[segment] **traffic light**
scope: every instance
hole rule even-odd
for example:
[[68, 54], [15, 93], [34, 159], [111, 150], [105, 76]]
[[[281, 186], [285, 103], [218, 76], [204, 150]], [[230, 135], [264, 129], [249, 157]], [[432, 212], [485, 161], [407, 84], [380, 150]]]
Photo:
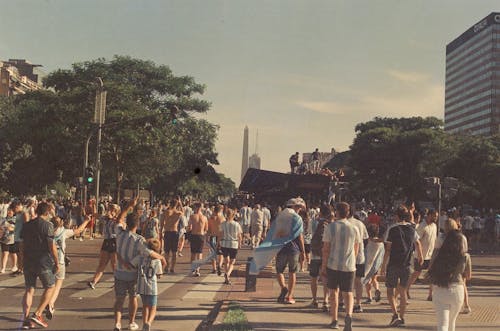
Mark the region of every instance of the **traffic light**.
[[89, 184], [93, 183], [94, 179], [94, 169], [91, 167], [87, 167], [85, 173], [84, 183], [85, 185], [89, 185]]

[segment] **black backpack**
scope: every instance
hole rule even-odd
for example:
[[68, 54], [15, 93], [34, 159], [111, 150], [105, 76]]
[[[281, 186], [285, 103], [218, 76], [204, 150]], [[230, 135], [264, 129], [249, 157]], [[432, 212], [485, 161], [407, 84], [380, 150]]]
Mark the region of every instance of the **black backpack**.
[[317, 256], [321, 256], [322, 254], [322, 240], [324, 232], [325, 229], [328, 224], [327, 220], [321, 218], [320, 220], [319, 218], [318, 224], [315, 230], [311, 240], [311, 251], [313, 255]]

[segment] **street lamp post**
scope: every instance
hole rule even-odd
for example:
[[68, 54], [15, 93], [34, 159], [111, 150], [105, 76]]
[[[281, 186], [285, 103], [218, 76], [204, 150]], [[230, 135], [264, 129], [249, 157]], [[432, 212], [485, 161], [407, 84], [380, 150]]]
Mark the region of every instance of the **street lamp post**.
[[[96, 130], [97, 130], [97, 142], [96, 165], [96, 179], [95, 184], [96, 194], [96, 201], [100, 200], [99, 199], [100, 173], [101, 166], [100, 163], [100, 155], [102, 131], [102, 127], [104, 123], [105, 118], [106, 96], [106, 92], [101, 77], [97, 78], [99, 85], [96, 92], [95, 109], [94, 118], [93, 122], [98, 126], [95, 128], [93, 128], [87, 137], [85, 144], [84, 151], [83, 174], [83, 178], [85, 178], [86, 170], [88, 167], [88, 163], [89, 147], [90, 141]], [[82, 192], [82, 203], [85, 208], [87, 198], [87, 183], [84, 182]]]
[[99, 86], [96, 95], [95, 117], [94, 119], [98, 126], [97, 131], [97, 139], [96, 162], [96, 180], [95, 184], [96, 194], [95, 192], [96, 202], [100, 201], [99, 200], [100, 188], [100, 176], [101, 164], [100, 159], [101, 149], [102, 127], [104, 123], [105, 119], [106, 103], [106, 90], [105, 92], [102, 79], [98, 76]]

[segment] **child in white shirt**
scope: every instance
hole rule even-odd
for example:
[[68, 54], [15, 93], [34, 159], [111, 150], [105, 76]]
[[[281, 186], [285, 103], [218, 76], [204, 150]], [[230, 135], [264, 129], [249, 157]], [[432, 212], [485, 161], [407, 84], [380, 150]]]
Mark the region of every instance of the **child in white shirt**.
[[[138, 268], [137, 289], [137, 293], [141, 295], [143, 306], [142, 310], [143, 320], [143, 331], [149, 331], [156, 314], [158, 290], [157, 287], [157, 281], [163, 272], [161, 262], [159, 259], [152, 259], [151, 257], [137, 256], [131, 263]], [[160, 252], [161, 245], [158, 239], [149, 239], [147, 242], [148, 248], [158, 253]]]

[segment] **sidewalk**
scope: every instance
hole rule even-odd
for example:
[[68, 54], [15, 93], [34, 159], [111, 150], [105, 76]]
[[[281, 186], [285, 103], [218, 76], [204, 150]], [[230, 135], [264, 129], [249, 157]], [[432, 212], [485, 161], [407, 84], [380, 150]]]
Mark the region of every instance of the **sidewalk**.
[[[297, 287], [295, 293], [296, 304], [292, 305], [278, 304], [276, 300], [280, 290], [278, 284], [273, 276], [271, 267], [267, 267], [257, 281], [257, 292], [249, 293], [244, 292], [244, 278], [236, 278], [232, 290], [219, 298], [220, 300], [237, 301], [244, 311], [251, 327], [255, 330], [321, 330], [326, 328], [330, 321], [330, 315], [319, 310], [307, 307], [310, 301], [309, 277], [307, 272], [298, 273]], [[467, 315], [461, 314], [457, 322], [457, 330], [500, 330], [500, 260], [498, 256], [473, 256], [473, 279], [472, 284], [469, 288], [469, 294], [472, 313]], [[412, 296], [405, 318], [407, 330], [435, 330], [436, 319], [432, 303], [427, 301], [427, 285], [415, 285], [411, 291]], [[363, 305], [364, 312], [353, 315], [353, 330], [378, 330], [387, 329], [391, 316], [390, 308], [386, 301], [385, 287], [381, 282], [382, 302]], [[339, 321], [342, 330], [344, 314], [340, 312]]]

